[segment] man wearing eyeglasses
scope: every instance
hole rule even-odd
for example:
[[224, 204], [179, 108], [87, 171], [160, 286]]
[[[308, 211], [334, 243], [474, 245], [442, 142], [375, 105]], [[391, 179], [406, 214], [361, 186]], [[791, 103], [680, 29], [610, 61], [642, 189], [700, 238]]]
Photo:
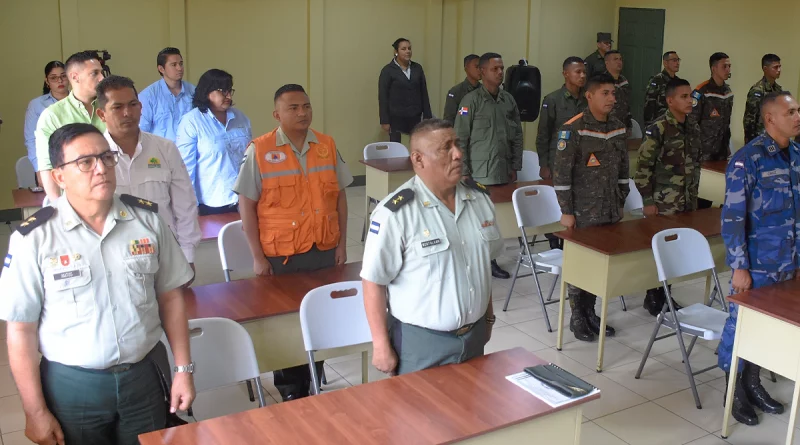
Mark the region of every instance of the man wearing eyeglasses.
[[[10, 364], [26, 417], [26, 436], [36, 444], [135, 445], [139, 434], [165, 428], [167, 411], [188, 410], [194, 398], [193, 370], [182, 287], [194, 275], [167, 225], [157, 216], [157, 204], [129, 195], [115, 196], [117, 152], [112, 151], [100, 131], [88, 123], [67, 124], [54, 132], [49, 141], [49, 155], [54, 167], [50, 177], [66, 194], [51, 207], [46, 207], [27, 219], [11, 237], [0, 281], [5, 296], [0, 300], [0, 318], [8, 322], [7, 339]], [[166, 363], [166, 349], [159, 340], [165, 331], [177, 364], [170, 397], [165, 396], [157, 363]]]
[[112, 75], [100, 82], [96, 90], [97, 96], [98, 114], [107, 127], [105, 137], [111, 148], [119, 153], [119, 162], [115, 168], [117, 179], [116, 193], [121, 194], [130, 194], [144, 198], [157, 204], [159, 213], [175, 235], [187, 260], [193, 268], [195, 251], [201, 239], [201, 234], [198, 221], [198, 209], [193, 187], [180, 153], [174, 143], [166, 139], [140, 130], [139, 124], [142, 110], [133, 81], [126, 77]]
[[675, 51], [666, 51], [662, 57], [664, 69], [649, 80], [645, 95], [644, 111], [643, 112], [644, 124], [643, 128], [649, 127], [658, 118], [664, 115], [668, 108], [666, 100], [666, 92], [667, 84], [673, 79], [679, 79], [676, 74], [680, 69], [680, 65], [681, 59]]

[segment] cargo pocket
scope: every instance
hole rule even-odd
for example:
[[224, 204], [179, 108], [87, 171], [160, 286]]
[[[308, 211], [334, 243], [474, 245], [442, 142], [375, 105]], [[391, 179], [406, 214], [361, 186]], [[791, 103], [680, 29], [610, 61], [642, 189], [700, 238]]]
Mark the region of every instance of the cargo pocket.
[[157, 256], [155, 254], [146, 256], [126, 258], [125, 261], [127, 272], [127, 278], [130, 297], [133, 304], [138, 307], [153, 304], [156, 300], [156, 295], [154, 286], [155, 274], [158, 269], [158, 263]]
[[423, 261], [423, 266], [427, 266], [429, 282], [438, 282], [442, 281], [442, 274], [445, 269], [448, 253], [447, 251], [450, 245], [448, 238], [443, 234], [432, 234], [428, 237], [418, 237], [413, 242], [416, 253]]
[[284, 222], [281, 227], [267, 228], [263, 230], [262, 242], [267, 246], [273, 246], [273, 252], [265, 251], [266, 256], [287, 256], [295, 254], [295, 245], [294, 241], [295, 235], [295, 230], [292, 225], [295, 222]]
[[75, 314], [74, 324], [78, 324], [87, 318], [91, 316], [94, 306], [93, 292], [90, 284], [92, 279], [90, 266], [69, 269], [58, 268], [44, 269], [44, 286], [47, 293], [47, 298], [56, 301], [59, 306]]

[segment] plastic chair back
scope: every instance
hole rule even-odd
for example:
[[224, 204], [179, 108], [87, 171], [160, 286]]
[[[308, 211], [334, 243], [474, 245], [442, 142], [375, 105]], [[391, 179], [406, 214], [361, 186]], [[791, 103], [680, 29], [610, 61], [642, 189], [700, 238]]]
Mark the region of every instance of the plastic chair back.
[[365, 160], [402, 157], [409, 157], [409, 150], [402, 144], [398, 142], [378, 142], [368, 144], [364, 147], [363, 154]]
[[371, 333], [367, 320], [364, 306], [362, 285], [361, 280], [335, 283], [319, 287], [308, 292], [301, 303], [299, 316], [304, 343], [306, 351], [314, 351], [367, 343], [372, 341]]
[[630, 212], [634, 210], [638, 210], [643, 208], [643, 200], [642, 196], [638, 190], [633, 179], [629, 179], [629, 190], [630, 190], [625, 202], [624, 209], [625, 212]]
[[15, 168], [18, 186], [20, 188], [28, 188], [36, 186], [36, 177], [33, 165], [27, 157], [21, 157], [16, 161]]
[[651, 243], [659, 277], [659, 281], [663, 282], [671, 279], [714, 269], [715, 265], [708, 241], [700, 232], [690, 228], [677, 228], [660, 231], [653, 236]]
[[531, 228], [551, 224], [560, 221], [561, 217], [561, 212], [554, 188], [550, 186], [542, 185], [533, 185], [529, 186], [521, 187], [514, 191], [512, 199], [518, 227], [523, 228]]
[[632, 119], [632, 127], [631, 134], [629, 138], [630, 139], [642, 139], [643, 137], [643, 133], [640, 125], [637, 121]]
[[534, 181], [541, 180], [540, 171], [540, 163], [538, 153], [528, 150], [523, 150], [523, 161], [522, 170], [518, 172], [517, 178], [517, 182], [528, 181]]
[[253, 265], [253, 258], [251, 253], [244, 233], [242, 229], [242, 220], [227, 223], [220, 231], [218, 237], [218, 246], [220, 254], [221, 265], [227, 281], [231, 281], [230, 276], [230, 271], [252, 269]]

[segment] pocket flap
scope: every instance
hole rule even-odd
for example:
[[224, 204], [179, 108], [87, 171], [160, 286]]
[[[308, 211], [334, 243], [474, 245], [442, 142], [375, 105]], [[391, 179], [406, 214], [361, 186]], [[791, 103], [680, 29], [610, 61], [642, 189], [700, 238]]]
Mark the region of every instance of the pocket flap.
[[766, 177], [762, 176], [760, 182], [763, 188], [776, 188], [787, 187], [791, 185], [790, 178], [788, 174], [776, 174]]
[[499, 231], [496, 226], [497, 225], [493, 225], [483, 228], [481, 228], [480, 231], [481, 236], [484, 241], [495, 241], [500, 239], [500, 235]]
[[44, 271], [45, 279], [45, 289], [55, 291], [72, 289], [87, 285], [91, 282], [91, 271], [88, 265], [83, 267], [69, 268], [62, 268], [48, 269]]
[[158, 261], [154, 254], [146, 256], [127, 258], [125, 260], [128, 270], [136, 274], [153, 274], [157, 272], [158, 268]]
[[473, 128], [488, 128], [492, 125], [491, 124], [489, 119], [484, 117], [476, 117], [473, 121]]

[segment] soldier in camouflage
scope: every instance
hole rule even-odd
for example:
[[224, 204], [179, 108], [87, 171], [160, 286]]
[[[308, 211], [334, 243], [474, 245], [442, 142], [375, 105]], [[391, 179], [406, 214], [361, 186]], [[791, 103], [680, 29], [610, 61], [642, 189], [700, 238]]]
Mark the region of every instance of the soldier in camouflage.
[[[673, 79], [668, 83], [665, 91], [668, 108], [667, 112], [650, 126], [645, 129], [643, 141], [639, 149], [638, 166], [633, 179], [642, 196], [645, 216], [652, 217], [696, 210], [700, 172], [699, 156], [701, 148], [699, 136], [700, 131], [697, 124], [686, 119], [692, 111], [691, 87], [688, 81], [681, 79]], [[651, 315], [656, 316], [660, 313], [666, 301], [666, 293], [662, 287], [648, 290], [643, 306]], [[682, 308], [673, 300], [676, 310]]]
[[[751, 288], [757, 288], [792, 279], [799, 262], [797, 241], [800, 236], [798, 212], [800, 208], [800, 144], [790, 140], [800, 134], [800, 116], [798, 103], [787, 91], [767, 94], [762, 103], [762, 117], [766, 131], [734, 154], [728, 165], [726, 176], [726, 194], [722, 214], [722, 234], [727, 254], [727, 262], [732, 269], [731, 293], [739, 293]], [[747, 425], [756, 425], [758, 421], [754, 406], [768, 413], [778, 414], [784, 411], [784, 406], [771, 398], [759, 381], [760, 366], [739, 360], [732, 414], [736, 420]], [[727, 373], [731, 371], [734, 339], [738, 309], [737, 305], [729, 304], [730, 315], [724, 327], [718, 351], [718, 366]]]
[[731, 65], [728, 55], [717, 51], [710, 57], [709, 62], [712, 76], [709, 80], [698, 85], [692, 93], [693, 107], [692, 119], [699, 124], [701, 131], [701, 140], [702, 144], [701, 161], [726, 160], [730, 154], [730, 140], [731, 136], [730, 125], [734, 95], [726, 81], [731, 75]]
[[597, 32], [597, 50], [585, 58], [586, 72], [588, 78], [605, 73], [606, 68], [604, 58], [606, 53], [611, 50], [613, 41], [611, 37], [611, 33], [601, 32]]
[[[590, 78], [587, 84], [588, 111], [579, 114], [565, 124], [559, 133], [553, 183], [562, 212], [561, 224], [569, 229], [616, 223], [622, 219], [624, 203], [629, 191], [628, 166], [628, 155], [626, 147], [626, 129], [623, 123], [610, 115], [614, 105], [614, 79], [606, 74]], [[600, 333], [600, 320], [595, 311], [596, 296], [573, 286], [567, 286], [571, 310], [570, 329], [578, 340], [591, 341]], [[615, 332], [613, 328], [607, 325], [605, 335], [612, 336]]]
[[480, 56], [474, 54], [470, 54], [464, 58], [464, 70], [466, 74], [465, 80], [452, 88], [448, 91], [443, 112], [443, 119], [448, 121], [454, 123], [457, 115], [460, 103], [466, 94], [476, 89], [480, 86], [480, 82], [481, 76], [478, 64]]
[[611, 75], [615, 82], [616, 102], [612, 111], [611, 115], [624, 123], [630, 135], [632, 127], [632, 118], [630, 109], [631, 87], [627, 79], [621, 74], [623, 69], [623, 61], [622, 54], [616, 50], [606, 52], [605, 61], [607, 73]]
[[675, 51], [667, 51], [662, 57], [664, 69], [649, 80], [645, 95], [645, 100], [643, 114], [644, 124], [644, 128], [649, 127], [655, 120], [667, 111], [667, 107], [665, 95], [666, 86], [669, 81], [673, 79], [678, 79], [676, 74], [680, 69], [680, 64], [681, 60]]
[[781, 74], [781, 60], [776, 54], [766, 54], [762, 59], [762, 70], [765, 76], [750, 88], [748, 93], [743, 120], [745, 139], [746, 143], [752, 140], [765, 129], [761, 120], [760, 106], [763, 99], [769, 93], [782, 91], [782, 87], [776, 82]]

